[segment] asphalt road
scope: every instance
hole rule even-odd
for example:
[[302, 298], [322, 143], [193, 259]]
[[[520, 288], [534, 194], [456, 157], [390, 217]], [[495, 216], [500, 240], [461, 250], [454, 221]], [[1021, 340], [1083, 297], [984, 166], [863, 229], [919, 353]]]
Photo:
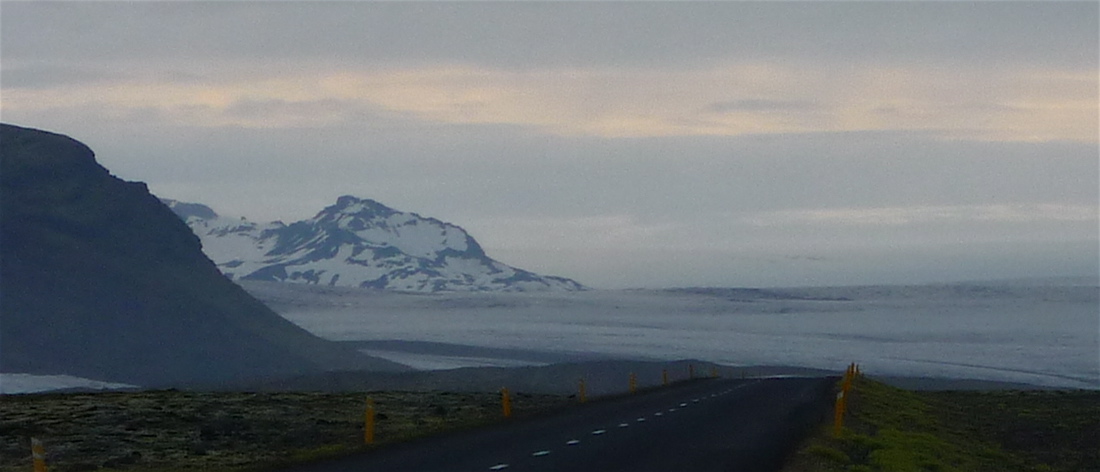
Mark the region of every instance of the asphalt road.
[[775, 471], [807, 431], [824, 419], [832, 403], [835, 378], [780, 378], [772, 379], [718, 379], [690, 382], [622, 398], [593, 402], [555, 415], [503, 424], [499, 426], [413, 442], [327, 462], [287, 469], [297, 472], [424, 471]]

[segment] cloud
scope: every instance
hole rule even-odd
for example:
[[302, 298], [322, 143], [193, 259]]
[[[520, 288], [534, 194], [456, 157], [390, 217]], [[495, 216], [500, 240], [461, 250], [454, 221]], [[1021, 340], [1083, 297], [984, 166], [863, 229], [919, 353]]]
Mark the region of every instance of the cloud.
[[[200, 81], [163, 80], [161, 75], [47, 88], [9, 90], [5, 97], [5, 111], [14, 115], [36, 109], [74, 107], [97, 103], [107, 108], [155, 108], [183, 124], [201, 126], [287, 127], [333, 125], [361, 121], [365, 114], [387, 113], [396, 119], [415, 119], [426, 123], [518, 126], [551, 135], [616, 137], [737, 135], [882, 130], [927, 131], [948, 139], [1019, 141], [1067, 140], [1096, 143], [1098, 98], [1092, 74], [1072, 74], [1065, 71], [912, 68], [864, 69], [837, 74], [827, 69], [815, 70], [809, 65], [763, 63], [728, 64], [698, 69], [553, 69], [518, 71], [441, 64], [416, 68], [324, 69], [276, 73], [229, 70]], [[275, 114], [244, 113], [262, 104]], [[729, 98], [732, 89], [745, 98]]]
[[990, 205], [918, 206], [865, 208], [838, 208], [803, 210], [787, 210], [763, 213], [746, 218], [746, 222], [755, 226], [843, 225], [848, 226], [913, 226], [934, 223], [952, 223], [975, 222], [1000, 223], [1083, 222], [1100, 222], [1100, 207], [1081, 205], [1049, 204], [1019, 204], [1013, 205], [994, 204]]
[[1020, 64], [1095, 69], [1097, 58], [1097, 6], [1091, 2], [888, 2], [881, 4], [833, 2], [525, 2], [508, 3], [450, 2], [280, 2], [274, 3], [202, 2], [108, 3], [13, 2], [5, 6], [2, 34], [9, 59], [48, 58], [102, 62], [120, 59], [193, 61], [201, 58], [240, 63], [259, 57], [302, 64], [319, 57], [354, 65], [385, 63], [403, 65], [459, 61], [470, 66], [516, 70], [555, 68], [589, 68], [594, 66], [692, 68], [720, 61], [757, 61], [768, 58], [781, 62], [815, 60], [826, 63], [881, 63], [887, 61], [1016, 66]]
[[146, 181], [158, 195], [210, 204], [224, 214], [290, 220], [308, 217], [343, 193], [375, 198], [392, 206], [459, 223], [520, 267], [571, 275], [576, 266], [600, 277], [645, 279], [644, 271], [676, 272], [680, 280], [724, 280], [725, 275], [828, 255], [837, 248], [890, 250], [904, 244], [927, 247], [996, 241], [1080, 242], [1097, 240], [1098, 25], [1095, 2], [671, 2], [243, 2], [8, 2], [1, 21], [4, 120], [66, 133], [91, 145], [104, 165], [125, 179]]
[[[932, 132], [944, 139], [1097, 142], [1097, 6], [1083, 2], [997, 4], [925, 2], [873, 4], [758, 2], [665, 3], [520, 3], [513, 4], [368, 2], [296, 3], [15, 3], [6, 6], [3, 20], [5, 112], [17, 116], [28, 110], [100, 103], [109, 108], [151, 108], [186, 125], [262, 127], [326, 126], [361, 121], [361, 113], [305, 105], [331, 103], [344, 110], [360, 108], [438, 124], [522, 126], [549, 135], [614, 137], [699, 136], [900, 130]], [[271, 118], [241, 116], [241, 105], [283, 103]]]
[[54, 65], [24, 66], [14, 66], [8, 65], [0, 68], [0, 81], [4, 88], [51, 88], [83, 85], [119, 79], [121, 75], [108, 71], [99, 70], [92, 68], [74, 67]]
[[757, 98], [748, 98], [736, 100], [724, 101], [712, 103], [706, 106], [705, 110], [709, 112], [720, 113], [725, 113], [746, 111], [751, 112], [798, 112], [811, 111], [820, 109], [819, 105], [811, 101], [805, 100], [792, 100]]
[[[572, 217], [559, 216], [490, 218], [472, 218], [467, 223], [483, 229], [483, 235], [474, 235], [496, 248], [507, 250], [530, 248], [576, 250], [586, 248], [616, 248], [620, 250], [640, 250], [666, 247], [675, 244], [675, 238], [683, 229], [682, 225], [668, 222], [645, 222], [635, 215], [622, 214]], [[531, 235], [540, 234], [537, 242], [530, 240]]]
[[389, 112], [368, 102], [330, 98], [291, 101], [274, 98], [257, 99], [245, 98], [230, 102], [225, 107], [215, 110], [206, 119], [222, 125], [231, 125], [252, 128], [317, 128], [334, 125], [357, 125], [394, 126], [411, 118], [394, 112]]
[[1007, 4], [896, 3], [873, 5], [742, 2], [688, 4], [560, 3], [479, 4], [325, 3], [232, 4], [228, 3], [44, 4], [16, 2], [5, 7], [3, 35], [6, 90], [31, 87], [39, 93], [5, 95], [5, 111], [17, 113], [34, 106], [58, 108], [98, 101], [108, 107], [151, 107], [191, 124], [290, 127], [358, 119], [325, 108], [281, 107], [282, 119], [244, 120], [230, 108], [235, 103], [339, 103], [343, 106], [374, 107], [436, 123], [514, 125], [558, 135], [618, 137], [731, 135], [901, 129], [934, 131], [949, 139], [1097, 142], [1096, 6], [1085, 3]]

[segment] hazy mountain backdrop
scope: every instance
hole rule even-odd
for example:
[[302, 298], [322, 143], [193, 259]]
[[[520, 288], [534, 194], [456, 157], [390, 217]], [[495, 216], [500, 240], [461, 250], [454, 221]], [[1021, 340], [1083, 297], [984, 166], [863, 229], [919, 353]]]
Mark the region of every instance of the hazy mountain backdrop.
[[582, 285], [570, 279], [540, 275], [504, 264], [489, 257], [474, 238], [459, 226], [391, 208], [374, 200], [343, 196], [312, 218], [287, 224], [276, 222], [260, 224], [240, 218], [222, 217], [206, 205], [164, 200], [202, 240], [203, 249], [225, 275], [235, 279], [313, 284], [348, 287], [360, 287], [414, 292], [469, 291], [497, 291], [514, 292], [583, 290]]

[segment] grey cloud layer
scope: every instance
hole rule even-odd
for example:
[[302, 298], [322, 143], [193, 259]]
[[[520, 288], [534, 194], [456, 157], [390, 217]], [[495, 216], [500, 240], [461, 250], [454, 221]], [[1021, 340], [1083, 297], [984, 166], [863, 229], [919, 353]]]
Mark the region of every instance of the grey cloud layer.
[[[1097, 2], [668, 2], [322, 2], [3, 2], [0, 29], [0, 81], [8, 94], [4, 120], [69, 134], [95, 148], [102, 163], [124, 179], [146, 181], [160, 196], [205, 203], [228, 215], [291, 220], [308, 217], [344, 193], [375, 198], [397, 208], [462, 224], [504, 261], [533, 270], [570, 276], [595, 286], [838, 283], [1095, 272], [1100, 168], [1095, 142], [996, 142], [1025, 125], [980, 141], [965, 133], [984, 119], [1055, 117], [1048, 125], [1063, 130], [1082, 114], [1026, 114], [1095, 102], [1098, 89], [1078, 86], [1098, 69]], [[548, 131], [549, 123], [522, 114], [532, 107], [562, 105], [562, 121], [582, 120], [602, 111], [612, 123], [658, 114], [685, 99], [699, 98], [667, 119], [711, 123], [744, 118], [743, 127], [774, 118], [814, 124], [823, 116], [859, 122], [811, 130], [847, 132], [775, 132], [770, 135], [625, 137]], [[481, 92], [548, 92], [544, 101], [517, 101], [514, 120], [461, 120], [461, 113], [432, 115], [433, 108], [478, 107]], [[330, 94], [283, 96], [351, 71], [364, 71]], [[99, 99], [96, 91], [125, 92], [130, 85], [148, 97], [173, 96], [159, 104], [128, 96]], [[461, 66], [455, 80], [403, 91], [403, 80], [435, 81], [452, 66]], [[682, 82], [690, 68], [744, 73], [742, 83], [704, 74]], [[921, 114], [958, 118], [934, 130], [903, 118]], [[769, 90], [771, 73], [814, 76]], [[416, 108], [384, 101], [401, 93], [398, 100], [439, 99]], [[390, 97], [356, 96], [359, 87], [384, 87]], [[634, 85], [641, 91], [598, 106], [594, 103]], [[259, 91], [248, 87], [273, 76], [287, 80]], [[415, 77], [372, 77], [398, 69], [419, 71]], [[662, 102], [655, 95], [679, 86], [687, 90]], [[837, 105], [852, 103], [872, 109], [862, 116]], [[775, 66], [754, 77], [755, 62]], [[861, 71], [884, 74], [858, 83]], [[611, 113], [641, 104], [635, 115]], [[692, 87], [718, 84], [704, 96]], [[1045, 80], [1027, 81], [1031, 70]], [[874, 97], [874, 86], [890, 90]]]
[[959, 62], [991, 65], [1024, 63], [1076, 67], [1096, 67], [1097, 3], [1091, 2], [823, 2], [819, 4], [779, 2], [638, 2], [413, 2], [118, 2], [6, 2], [3, 8], [3, 51], [5, 58], [32, 61], [48, 58], [85, 62], [120, 60], [204, 60], [218, 58], [248, 62], [256, 58], [307, 61], [317, 59], [353, 62], [364, 66], [376, 61], [411, 63], [444, 61], [500, 67], [592, 66], [682, 66], [722, 60], [791, 58], [852, 61]]

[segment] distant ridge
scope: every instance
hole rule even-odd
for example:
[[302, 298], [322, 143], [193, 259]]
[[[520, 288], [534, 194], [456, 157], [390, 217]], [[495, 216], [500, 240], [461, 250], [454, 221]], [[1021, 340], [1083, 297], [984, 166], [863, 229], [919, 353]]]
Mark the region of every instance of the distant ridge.
[[364, 356], [353, 350], [314, 336], [276, 314], [219, 273], [213, 263], [202, 254], [198, 238], [141, 183], [120, 181], [97, 163], [90, 148], [67, 136], [4, 124], [0, 126], [0, 356], [0, 372], [71, 375], [95, 380], [149, 386], [163, 386], [307, 374], [332, 369], [403, 369], [401, 365]]
[[416, 292], [469, 291], [574, 291], [586, 289], [581, 284], [566, 278], [540, 275], [506, 265], [488, 257], [477, 241], [459, 226], [416, 214], [399, 211], [373, 200], [344, 195], [312, 218], [287, 224], [280, 222], [258, 224], [244, 219], [224, 218], [205, 205], [163, 200], [200, 237], [205, 252], [225, 275], [235, 279], [284, 282]]
[[998, 285], [1028, 287], [1059, 286], [1079, 286], [1100, 287], [1100, 276], [1064, 276], [1060, 277], [1041, 277], [975, 280], [961, 281], [956, 284], [969, 285]]

